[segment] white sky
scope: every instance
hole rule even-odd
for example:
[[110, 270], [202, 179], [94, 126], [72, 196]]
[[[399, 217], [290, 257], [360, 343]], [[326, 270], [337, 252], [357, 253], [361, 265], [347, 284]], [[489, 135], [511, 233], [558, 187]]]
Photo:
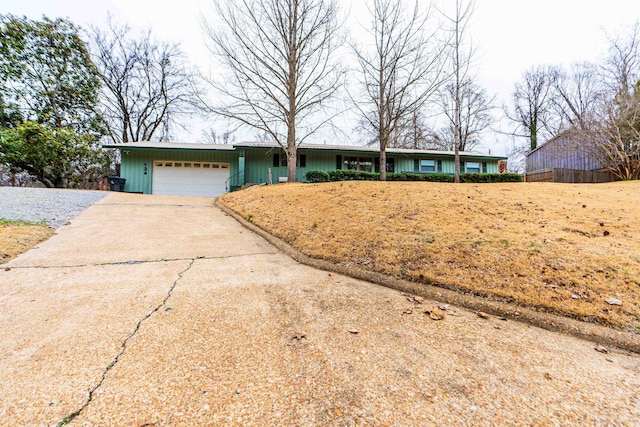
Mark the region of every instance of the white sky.
[[[478, 81], [486, 88], [490, 96], [496, 95], [496, 104], [508, 103], [513, 86], [525, 70], [534, 65], [545, 64], [567, 65], [580, 61], [596, 61], [604, 55], [607, 46], [605, 33], [615, 34], [640, 19], [640, 0], [478, 0], [471, 29], [474, 44], [478, 49], [476, 60]], [[210, 0], [180, 0], [174, 1], [136, 0], [0, 0], [0, 13], [22, 15], [37, 19], [44, 15], [51, 17], [67, 17], [80, 26], [102, 25], [109, 11], [119, 23], [125, 21], [136, 28], [152, 26], [156, 37], [180, 43], [192, 62], [204, 69], [210, 68], [210, 55], [204, 45], [204, 39], [199, 22], [201, 11], [210, 11]], [[482, 152], [491, 149], [492, 154], [502, 155], [507, 153], [510, 139], [489, 131], [484, 138]], [[338, 1], [351, 11], [347, 23], [348, 27], [357, 28], [357, 21], [367, 23], [364, 0]], [[181, 140], [198, 140], [201, 136], [202, 127], [194, 126], [194, 133], [181, 136]], [[441, 7], [450, 8], [453, 0], [437, 0]], [[494, 114], [498, 119], [503, 114], [498, 108]], [[357, 136], [351, 141], [344, 142], [357, 143]]]

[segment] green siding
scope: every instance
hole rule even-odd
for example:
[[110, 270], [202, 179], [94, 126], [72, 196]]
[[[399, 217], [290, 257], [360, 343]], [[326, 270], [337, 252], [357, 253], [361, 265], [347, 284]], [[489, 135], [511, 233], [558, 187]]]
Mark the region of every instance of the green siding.
[[[280, 177], [287, 177], [287, 166], [273, 167], [273, 154], [278, 153], [282, 158], [284, 155], [282, 149], [246, 148], [246, 159], [247, 167], [245, 173], [245, 179], [246, 183], [266, 183], [268, 180], [268, 170], [271, 169], [272, 173], [272, 182], [277, 183]], [[297, 167], [296, 179], [300, 182], [306, 181], [306, 172], [310, 170], [334, 170], [336, 161], [336, 152], [332, 152], [300, 149], [299, 148], [298, 153], [306, 156], [306, 167]]]
[[243, 185], [241, 174], [238, 174], [239, 168], [238, 151], [206, 150], [164, 149], [152, 149], [124, 148], [121, 151], [121, 167], [120, 176], [126, 179], [125, 188], [125, 192], [141, 192], [145, 194], [151, 194], [152, 188], [153, 162], [158, 160], [206, 162], [219, 162], [230, 163], [230, 173], [231, 181], [230, 185], [235, 186], [239, 186]]
[[[224, 162], [230, 164], [230, 189], [238, 188], [245, 184], [258, 184], [267, 182], [269, 168], [272, 172], [272, 183], [278, 183], [280, 177], [287, 177], [287, 168], [283, 166], [273, 167], [273, 154], [284, 155], [280, 148], [262, 148], [248, 147], [231, 150], [173, 149], [123, 148], [120, 149], [122, 154], [121, 169], [121, 177], [126, 178], [125, 191], [150, 194], [152, 190], [153, 162], [161, 160], [180, 161]], [[300, 183], [306, 180], [306, 172], [310, 170], [332, 171], [336, 169], [336, 156], [349, 156], [370, 157], [378, 162], [378, 153], [345, 150], [299, 149], [299, 155], [306, 155], [306, 167], [297, 169], [297, 179]], [[443, 169], [437, 173], [454, 174], [454, 162], [451, 155], [425, 155], [393, 154], [389, 153], [386, 157], [395, 159], [395, 172], [416, 172], [415, 165], [422, 159], [434, 159], [441, 163]], [[464, 161], [475, 161], [487, 164], [487, 173], [498, 173], [497, 159], [461, 156], [461, 172], [465, 172]]]

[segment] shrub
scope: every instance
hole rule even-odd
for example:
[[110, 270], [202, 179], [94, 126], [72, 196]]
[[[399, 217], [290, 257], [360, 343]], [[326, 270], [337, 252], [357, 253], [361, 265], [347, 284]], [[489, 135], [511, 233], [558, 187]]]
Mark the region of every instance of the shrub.
[[403, 172], [399, 173], [387, 173], [387, 181], [418, 181], [441, 182], [453, 182], [453, 176], [446, 174], [438, 174], [414, 173]]
[[353, 170], [334, 170], [329, 172], [328, 173], [330, 181], [336, 181], [359, 180], [379, 180], [379, 174], [375, 173]]
[[508, 182], [522, 182], [522, 176], [519, 174], [512, 173], [496, 174], [498, 173], [490, 174], [466, 173], [462, 173], [460, 177], [461, 182], [468, 183], [485, 183]]
[[[307, 172], [306, 177], [307, 181], [313, 183], [318, 182], [360, 180], [379, 180], [379, 173], [375, 173], [353, 170], [335, 170], [327, 172], [314, 170]], [[433, 173], [421, 173], [402, 172], [398, 173], [387, 173], [387, 181], [416, 181], [439, 182], [453, 182], [455, 177], [451, 174]], [[508, 182], [522, 182], [522, 176], [518, 174], [512, 173], [496, 174], [463, 173], [459, 176], [462, 183], [485, 183]]]
[[331, 180], [328, 173], [324, 171], [316, 170], [311, 170], [307, 172], [305, 176], [307, 181], [313, 183], [323, 182], [327, 182]]

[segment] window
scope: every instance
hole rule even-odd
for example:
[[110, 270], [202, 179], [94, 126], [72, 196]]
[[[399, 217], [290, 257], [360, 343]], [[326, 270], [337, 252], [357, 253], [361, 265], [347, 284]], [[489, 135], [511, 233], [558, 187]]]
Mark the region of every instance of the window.
[[469, 173], [480, 173], [481, 169], [480, 168], [480, 162], [465, 162], [466, 172]]
[[[395, 160], [396, 159], [387, 157], [386, 160], [386, 172], [389, 173], [394, 173], [395, 171]], [[379, 173], [380, 169], [379, 167], [380, 162], [380, 158], [375, 158], [374, 161], [374, 172]]]
[[394, 158], [388, 158], [387, 157], [385, 166], [386, 172], [390, 173], [394, 173], [395, 171], [395, 163]]
[[436, 162], [435, 160], [427, 159], [421, 159], [420, 162], [420, 172], [435, 172], [436, 170]]
[[[282, 153], [273, 153], [273, 160], [272, 167], [287, 167], [287, 157]], [[306, 154], [298, 154], [297, 159], [297, 166], [301, 168], [306, 168]]]
[[352, 170], [359, 170], [363, 171], [372, 172], [373, 170], [373, 163], [374, 163], [372, 158], [353, 156], [344, 156], [343, 159], [344, 159], [343, 164], [343, 169]]

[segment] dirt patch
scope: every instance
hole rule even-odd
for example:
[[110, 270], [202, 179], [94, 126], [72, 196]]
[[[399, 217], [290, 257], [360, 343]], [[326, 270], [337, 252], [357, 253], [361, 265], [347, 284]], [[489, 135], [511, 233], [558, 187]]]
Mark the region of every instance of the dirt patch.
[[6, 222], [0, 221], [0, 264], [3, 264], [34, 247], [54, 234], [55, 230], [46, 226], [15, 222]]
[[224, 195], [221, 202], [258, 226], [290, 244], [308, 256], [324, 259], [347, 267], [353, 266], [421, 283], [429, 283], [464, 292], [506, 301], [638, 332], [640, 325], [640, 243], [637, 232], [640, 227], [640, 213], [634, 208], [640, 204], [640, 182], [590, 185], [555, 184], [475, 184], [345, 182], [314, 185], [303, 184], [262, 187]]

